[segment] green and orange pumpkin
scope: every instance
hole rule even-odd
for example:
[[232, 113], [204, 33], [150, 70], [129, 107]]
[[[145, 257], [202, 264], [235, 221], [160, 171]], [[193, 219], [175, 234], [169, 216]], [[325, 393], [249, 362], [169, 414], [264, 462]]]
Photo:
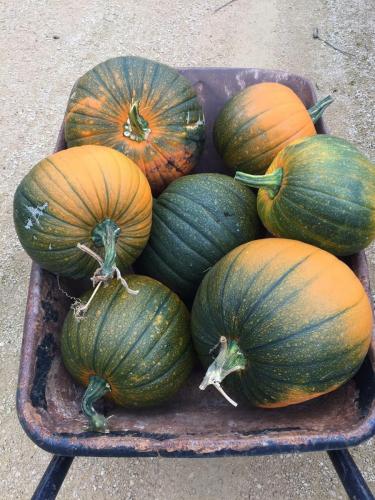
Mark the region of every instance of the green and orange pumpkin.
[[258, 176], [237, 172], [235, 178], [249, 186], [259, 188], [257, 202], [258, 213], [265, 227], [276, 236], [300, 240], [313, 244], [340, 256], [353, 254], [367, 247], [375, 237], [375, 166], [349, 142], [329, 135], [317, 135], [293, 142], [278, 154], [264, 176]]
[[[171, 397], [182, 386], [189, 374], [193, 363], [193, 353], [189, 327], [189, 314], [185, 306], [179, 298], [165, 286], [149, 277], [131, 275], [126, 278], [130, 286], [139, 291], [137, 296], [128, 294], [120, 283], [113, 281], [106, 287], [100, 289], [84, 320], [78, 322], [71, 310], [64, 323], [61, 339], [61, 351], [64, 365], [76, 381], [88, 387], [84, 396], [82, 405], [84, 414], [89, 418], [92, 431], [108, 432], [107, 420], [95, 411], [92, 403], [105, 394], [118, 405], [128, 407], [145, 407], [160, 404]], [[88, 298], [87, 293], [81, 298], [85, 303]]]
[[228, 252], [240, 244], [258, 237], [260, 229], [256, 208], [256, 198], [253, 192], [230, 177], [220, 174], [212, 173], [189, 175], [181, 178], [170, 184], [158, 198], [154, 200], [152, 229], [148, 244], [136, 263], [137, 272], [151, 276], [161, 281], [178, 294], [190, 306], [196, 291], [206, 271]]
[[214, 140], [217, 150], [227, 165], [233, 171], [240, 170], [244, 172], [255, 174], [261, 174], [265, 172], [278, 152], [295, 139], [316, 135], [314, 123], [318, 120], [326, 108], [333, 100], [329, 95], [308, 110], [298, 96], [288, 87], [279, 83], [271, 82], [264, 82], [247, 87], [228, 101], [220, 112], [214, 124]]
[[196, 164], [202, 149], [204, 140], [204, 116], [194, 88], [188, 80], [171, 67], [144, 58], [127, 56], [110, 59], [96, 66], [85, 74], [76, 82], [69, 100], [65, 118], [65, 137], [68, 147], [90, 144], [98, 144], [114, 148], [132, 159], [146, 175], [155, 195], [174, 179], [188, 173]]
[[207, 274], [199, 287], [192, 310], [192, 331], [195, 348], [203, 364], [208, 370], [200, 388], [203, 389], [212, 384], [222, 391], [222, 380], [230, 395], [259, 407], [276, 408], [303, 402], [334, 390], [351, 378], [359, 368], [369, 348], [372, 328], [372, 309], [367, 295], [361, 283], [348, 266], [329, 253], [306, 243], [286, 239], [268, 238], [247, 243], [233, 250], [216, 264]]
[[146, 178], [135, 163], [120, 153], [110, 148], [92, 145], [73, 148], [56, 153], [39, 162], [24, 178], [16, 190], [14, 201], [14, 220], [17, 233], [23, 247], [32, 259], [45, 269], [72, 278], [91, 276], [97, 266], [96, 260], [76, 246], [81, 244], [102, 255], [104, 262], [100, 271], [104, 279], [111, 277], [115, 265], [122, 271], [126, 270], [142, 251], [147, 242], [151, 227], [152, 196], [149, 184]]

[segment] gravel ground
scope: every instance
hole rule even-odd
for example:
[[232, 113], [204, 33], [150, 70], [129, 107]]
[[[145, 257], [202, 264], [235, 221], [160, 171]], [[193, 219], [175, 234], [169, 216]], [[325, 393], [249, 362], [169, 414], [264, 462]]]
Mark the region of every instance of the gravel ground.
[[[176, 66], [247, 66], [289, 70], [306, 76], [314, 82], [320, 97], [331, 93], [337, 99], [325, 114], [333, 133], [350, 139], [374, 160], [374, 78], [375, 72], [374, 49], [375, 1], [315, 0], [262, 0], [235, 0], [219, 10], [226, 0], [191, 1], [147, 0], [92, 0], [84, 2], [68, 0], [0, 0], [0, 141], [2, 155], [0, 193], [1, 254], [0, 335], [0, 442], [2, 458], [0, 462], [1, 498], [22, 499], [30, 497], [51, 457], [26, 438], [18, 423], [15, 408], [15, 395], [22, 328], [30, 262], [17, 241], [12, 222], [12, 200], [15, 187], [32, 165], [52, 151], [64, 111], [70, 88], [80, 75], [94, 65], [110, 57], [131, 54], [149, 57]], [[100, 499], [116, 498], [139, 499], [191, 499], [346, 498], [326, 454], [312, 454], [255, 458], [217, 459], [76, 459], [61, 490], [59, 498]], [[372, 440], [352, 451], [371, 488], [375, 491], [375, 456]], [[317, 26], [322, 37], [350, 55], [338, 51], [311, 36]], [[375, 270], [375, 253], [369, 250], [372, 278]]]

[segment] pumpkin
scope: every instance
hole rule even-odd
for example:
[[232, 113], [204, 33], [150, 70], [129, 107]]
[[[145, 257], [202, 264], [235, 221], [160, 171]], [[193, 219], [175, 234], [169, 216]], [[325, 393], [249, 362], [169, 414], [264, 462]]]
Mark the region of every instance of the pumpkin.
[[272, 82], [263, 82], [246, 88], [228, 101], [220, 112], [214, 124], [214, 141], [218, 152], [230, 169], [234, 171], [239, 170], [254, 174], [261, 174], [265, 172], [278, 152], [282, 150], [287, 144], [300, 137], [312, 136], [316, 134], [314, 123], [319, 119], [326, 108], [334, 100], [329, 96], [325, 98], [307, 110], [298, 96], [287, 86]]
[[18, 187], [14, 199], [14, 220], [17, 233], [23, 247], [32, 259], [45, 269], [72, 278], [90, 277], [96, 266], [95, 260], [78, 248], [76, 244], [81, 244], [104, 255], [104, 262], [100, 269], [101, 278], [106, 279], [111, 277], [116, 266], [121, 270], [125, 270], [142, 251], [148, 239], [151, 226], [152, 199], [150, 187], [144, 175], [132, 161], [113, 149], [101, 146], [82, 146], [58, 152], [39, 162], [24, 178]]
[[[189, 315], [185, 306], [179, 298], [165, 286], [149, 277], [131, 275], [126, 278], [130, 286], [139, 290], [137, 297], [128, 294], [120, 283], [113, 281], [106, 287], [100, 289], [84, 320], [78, 322], [71, 310], [64, 322], [61, 339], [61, 351], [64, 365], [76, 381], [88, 387], [84, 396], [82, 406], [85, 415], [89, 418], [92, 431], [106, 432], [108, 428], [105, 418], [97, 413], [92, 406], [93, 402], [106, 394], [118, 405], [129, 407], [145, 407], [159, 404], [172, 396], [185, 381], [192, 367], [193, 359], [191, 339], [189, 329]], [[86, 301], [89, 294], [85, 294], [81, 299]]]
[[148, 244], [136, 264], [137, 272], [151, 276], [161, 281], [178, 294], [186, 303], [190, 304], [206, 271], [229, 251], [242, 243], [258, 237], [259, 231], [259, 224], [256, 208], [255, 194], [231, 178], [220, 173], [190, 175], [179, 179], [170, 184], [160, 196], [154, 201], [152, 230]]
[[195, 91], [189, 81], [172, 68], [147, 59], [129, 56], [110, 59], [96, 66], [81, 77], [75, 85], [70, 96], [65, 117], [65, 137], [68, 147], [90, 144], [98, 144], [114, 148], [123, 153], [134, 161], [146, 175], [155, 194], [159, 193], [171, 181], [189, 172], [196, 164], [203, 147], [204, 137], [204, 116]]
[[340, 256], [350, 255], [366, 247], [375, 238], [375, 166], [347, 141], [329, 135], [318, 135], [295, 141], [278, 154], [264, 176], [258, 176], [237, 172], [236, 179], [249, 186], [260, 188], [258, 192], [257, 205], [259, 215], [265, 227], [276, 236], [298, 239], [313, 244]]
[[351, 378], [359, 368], [369, 348], [372, 328], [372, 309], [365, 291], [360, 282], [348, 266], [331, 254], [306, 243], [285, 239], [268, 238], [241, 245], [223, 258], [205, 276], [197, 293], [192, 310], [192, 330], [194, 345], [204, 366], [210, 366], [200, 388], [204, 388], [211, 384], [223, 391], [221, 384], [223, 380], [228, 390], [245, 402], [264, 408], [277, 408], [302, 402], [334, 390]]

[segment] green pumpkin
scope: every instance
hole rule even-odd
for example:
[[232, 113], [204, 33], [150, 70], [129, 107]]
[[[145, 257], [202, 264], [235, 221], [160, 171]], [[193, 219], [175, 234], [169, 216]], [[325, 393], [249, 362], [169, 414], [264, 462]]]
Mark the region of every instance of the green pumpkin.
[[238, 172], [235, 178], [249, 186], [259, 188], [257, 203], [258, 213], [265, 227], [274, 235], [308, 242], [339, 256], [351, 255], [367, 247], [375, 237], [375, 166], [350, 143], [342, 139], [327, 135], [318, 135], [302, 139], [291, 144], [278, 154], [264, 176], [256, 176]]
[[242, 243], [256, 238], [259, 233], [259, 223], [256, 211], [256, 198], [252, 192], [230, 177], [219, 174], [196, 174], [176, 180], [154, 201], [152, 229], [148, 244], [136, 264], [137, 272], [151, 276], [161, 281], [178, 294], [187, 303], [191, 302], [204, 275], [217, 261], [229, 251]]
[[97, 65], [79, 78], [73, 89], [69, 100], [65, 118], [65, 137], [68, 147], [90, 144], [97, 144], [112, 147], [123, 153], [134, 161], [146, 175], [154, 194], [158, 193], [169, 183], [178, 177], [187, 174], [196, 164], [203, 147], [205, 127], [203, 111], [194, 88], [188, 80], [171, 67], [144, 58], [128, 56], [110, 59]]
[[209, 368], [200, 388], [205, 389], [210, 383], [223, 393], [221, 384], [223, 380], [230, 394], [254, 405], [267, 408], [281, 407], [302, 402], [334, 390], [353, 376], [359, 368], [369, 348], [373, 323], [372, 310], [368, 297], [361, 283], [348, 266], [331, 254], [306, 243], [286, 239], [268, 238], [247, 243], [233, 250], [216, 264], [206, 275], [199, 288], [192, 309], [192, 332], [195, 348], [204, 366]]
[[[129, 407], [145, 407], [158, 404], [170, 398], [184, 383], [192, 368], [193, 358], [189, 326], [189, 314], [185, 306], [179, 298], [165, 286], [149, 277], [131, 275], [126, 278], [130, 287], [139, 291], [136, 296], [128, 294], [120, 283], [113, 281], [107, 286], [99, 289], [83, 320], [78, 321], [71, 310], [64, 323], [61, 340], [61, 349], [64, 365], [76, 381], [88, 387], [83, 400], [83, 410], [90, 420], [92, 429], [105, 432], [107, 428], [105, 419], [96, 413], [92, 406], [93, 402], [107, 392], [110, 398], [119, 405]], [[82, 296], [82, 302], [87, 302], [90, 292]]]

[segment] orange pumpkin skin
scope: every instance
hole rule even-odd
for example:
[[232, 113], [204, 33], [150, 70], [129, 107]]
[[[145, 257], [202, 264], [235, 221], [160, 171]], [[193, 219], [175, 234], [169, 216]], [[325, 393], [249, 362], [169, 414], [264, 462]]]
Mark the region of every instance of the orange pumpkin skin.
[[152, 198], [150, 187], [144, 175], [132, 161], [113, 149], [101, 146], [83, 146], [61, 151], [46, 158], [33, 167], [18, 186], [14, 200], [14, 220], [17, 233], [22, 245], [31, 258], [45, 269], [65, 276], [76, 278], [91, 276], [98, 265], [96, 261], [77, 247], [78, 242], [103, 255], [103, 244], [95, 239], [96, 231], [109, 223], [110, 228], [120, 228], [115, 240], [116, 264], [120, 270], [125, 270], [140, 254], [147, 242], [151, 226]]
[[314, 123], [333, 100], [330, 96], [324, 99], [308, 110], [298, 96], [287, 86], [272, 82], [263, 82], [246, 88], [227, 102], [217, 117], [214, 127], [214, 141], [219, 154], [233, 171], [239, 170], [253, 174], [261, 174], [265, 172], [278, 152], [293, 140], [303, 137], [311, 136], [316, 134]]
[[[65, 118], [65, 137], [68, 147], [89, 144], [99, 144], [111, 147], [123, 153], [134, 161], [145, 174], [150, 183], [153, 193], [157, 194], [173, 180], [188, 173], [196, 164], [202, 149], [204, 140], [204, 116], [195, 91], [189, 81], [172, 68], [149, 60], [137, 57], [118, 57], [101, 63], [86, 73], [76, 82], [70, 97]], [[135, 120], [138, 130], [131, 126], [130, 119]], [[131, 114], [132, 104], [136, 107]]]

